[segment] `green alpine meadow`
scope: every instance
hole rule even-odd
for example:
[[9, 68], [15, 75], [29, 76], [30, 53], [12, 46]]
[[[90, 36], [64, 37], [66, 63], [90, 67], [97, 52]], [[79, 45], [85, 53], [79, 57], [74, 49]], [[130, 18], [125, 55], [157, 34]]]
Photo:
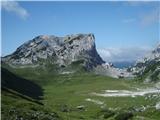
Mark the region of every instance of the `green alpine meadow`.
[[2, 1], [2, 43], [1, 66], [1, 120], [160, 120], [160, 52], [159, 33], [157, 27], [159, 23], [159, 1], [153, 1], [148, 2], [144, 1], [105, 1], [101, 2], [95, 1], [43, 1]]

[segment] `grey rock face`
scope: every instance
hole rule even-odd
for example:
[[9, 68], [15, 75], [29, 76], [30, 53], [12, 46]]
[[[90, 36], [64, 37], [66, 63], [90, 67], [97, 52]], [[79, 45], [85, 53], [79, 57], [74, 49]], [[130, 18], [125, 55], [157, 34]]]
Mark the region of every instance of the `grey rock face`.
[[152, 51], [142, 59], [137, 61], [135, 65], [127, 70], [129, 70], [129, 71], [133, 72], [133, 74], [140, 76], [145, 74], [149, 74], [148, 75], [146, 79], [146, 81], [152, 81], [153, 79], [157, 79], [153, 81], [156, 81], [160, 78], [158, 77], [160, 74], [160, 70], [159, 72], [160, 64], [160, 45], [159, 45]]
[[84, 61], [84, 64], [87, 69], [90, 69], [94, 67], [103, 63], [105, 63], [104, 62], [99, 55], [96, 50], [95, 42], [95, 38], [93, 34], [77, 34], [75, 35], [68, 35], [64, 37], [60, 37], [44, 35], [39, 36], [25, 43], [19, 47], [17, 49], [13, 54], [6, 56], [2, 58], [2, 62], [5, 62], [9, 64], [14, 66], [19, 65], [23, 66], [24, 65], [32, 65], [39, 64], [39, 61], [42, 61], [48, 59], [50, 60], [50, 62], [60, 65], [64, 65], [65, 66], [70, 64], [75, 61], [82, 60]]
[[133, 72], [129, 72], [125, 69], [122, 69], [116, 68], [110, 63], [105, 63], [101, 65], [98, 65], [98, 66], [94, 68], [94, 72], [97, 74], [109, 76], [115, 78], [127, 78], [131, 79], [135, 77], [132, 73]]
[[96, 74], [100, 74], [110, 76], [116, 78], [133, 78], [137, 76], [141, 76], [146, 75], [145, 81], [151, 82], [149, 81], [155, 81], [160, 80], [160, 45], [158, 45], [152, 52], [145, 56], [145, 58], [138, 60], [134, 66], [127, 69], [120, 69], [116, 68], [112, 65], [107, 63], [100, 65], [98, 65], [98, 66], [94, 68], [94, 70]]

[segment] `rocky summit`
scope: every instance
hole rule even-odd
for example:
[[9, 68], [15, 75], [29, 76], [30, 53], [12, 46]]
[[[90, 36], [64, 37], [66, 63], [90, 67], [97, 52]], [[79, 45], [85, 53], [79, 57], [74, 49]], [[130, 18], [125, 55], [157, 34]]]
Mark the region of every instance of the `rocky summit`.
[[27, 66], [31, 65], [32, 66], [39, 65], [40, 61], [44, 62], [46, 60], [54, 64], [58, 64], [60, 66], [66, 66], [76, 61], [83, 61], [83, 65], [88, 69], [90, 69], [98, 65], [100, 65], [104, 62], [97, 52], [95, 42], [95, 38], [93, 34], [77, 34], [73, 35], [68, 35], [64, 37], [59, 37], [51, 35], [52, 36], [46, 35], [42, 35], [38, 36], [31, 40], [30, 40], [19, 47], [17, 49], [15, 52], [9, 55], [2, 58], [2, 62], [6, 63], [12, 66]]

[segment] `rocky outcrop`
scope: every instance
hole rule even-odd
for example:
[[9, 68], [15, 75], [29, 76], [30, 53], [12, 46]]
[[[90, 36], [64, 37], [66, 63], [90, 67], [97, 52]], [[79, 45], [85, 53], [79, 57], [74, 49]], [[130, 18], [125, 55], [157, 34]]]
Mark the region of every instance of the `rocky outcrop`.
[[66, 66], [76, 61], [83, 61], [83, 65], [88, 69], [92, 69], [94, 67], [98, 65], [100, 65], [104, 62], [99, 55], [96, 50], [95, 42], [95, 38], [93, 34], [77, 34], [75, 35], [68, 35], [64, 37], [62, 37], [43, 35], [36, 37], [32, 40], [30, 40], [19, 47], [17, 49], [13, 54], [6, 56], [2, 58], [2, 62], [4, 62], [10, 65], [15, 66], [29, 66], [29, 65], [33, 66], [38, 65], [41, 63], [45, 64], [44, 60], [53, 64], [57, 64], [60, 66]]
[[111, 63], [105, 63], [101, 65], [98, 65], [98, 66], [94, 68], [94, 72], [97, 74], [108, 76], [115, 78], [127, 78], [131, 79], [135, 77], [136, 76], [131, 73], [133, 72], [128, 72], [127, 69], [122, 69], [114, 67], [115, 66]]
[[94, 70], [96, 74], [100, 74], [113, 77], [116, 78], [130, 78], [139, 77], [143, 79], [145, 79], [146, 82], [155, 81], [159, 81], [160, 79], [160, 45], [158, 45], [154, 50], [143, 58], [137, 61], [135, 65], [129, 68], [121, 69], [114, 67], [114, 65], [112, 64], [105, 63], [94, 68]]
[[133, 72], [133, 74], [138, 75], [136, 76], [141, 76], [141, 77], [145, 75], [146, 76], [145, 80], [148, 82], [149, 81], [155, 81], [160, 80], [160, 45], [158, 45], [152, 52], [147, 55], [142, 59], [138, 60], [134, 66], [128, 69], [128, 71]]

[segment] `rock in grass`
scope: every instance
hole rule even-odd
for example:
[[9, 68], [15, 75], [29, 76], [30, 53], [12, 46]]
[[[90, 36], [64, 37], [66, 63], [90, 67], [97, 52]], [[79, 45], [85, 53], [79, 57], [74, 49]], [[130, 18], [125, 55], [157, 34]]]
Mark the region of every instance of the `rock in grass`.
[[60, 108], [62, 112], [69, 112], [70, 110], [68, 106], [66, 105], [61, 105], [61, 108]]
[[158, 102], [155, 106], [156, 110], [160, 110], [160, 102]]
[[133, 117], [133, 113], [131, 112], [122, 112], [124, 113], [119, 113], [115, 118], [115, 120], [128, 120]]
[[99, 115], [102, 116], [103, 116], [104, 119], [107, 119], [115, 115], [115, 112], [106, 108], [104, 108], [100, 111]]
[[85, 106], [84, 105], [80, 105], [76, 107], [78, 110], [85, 110]]

